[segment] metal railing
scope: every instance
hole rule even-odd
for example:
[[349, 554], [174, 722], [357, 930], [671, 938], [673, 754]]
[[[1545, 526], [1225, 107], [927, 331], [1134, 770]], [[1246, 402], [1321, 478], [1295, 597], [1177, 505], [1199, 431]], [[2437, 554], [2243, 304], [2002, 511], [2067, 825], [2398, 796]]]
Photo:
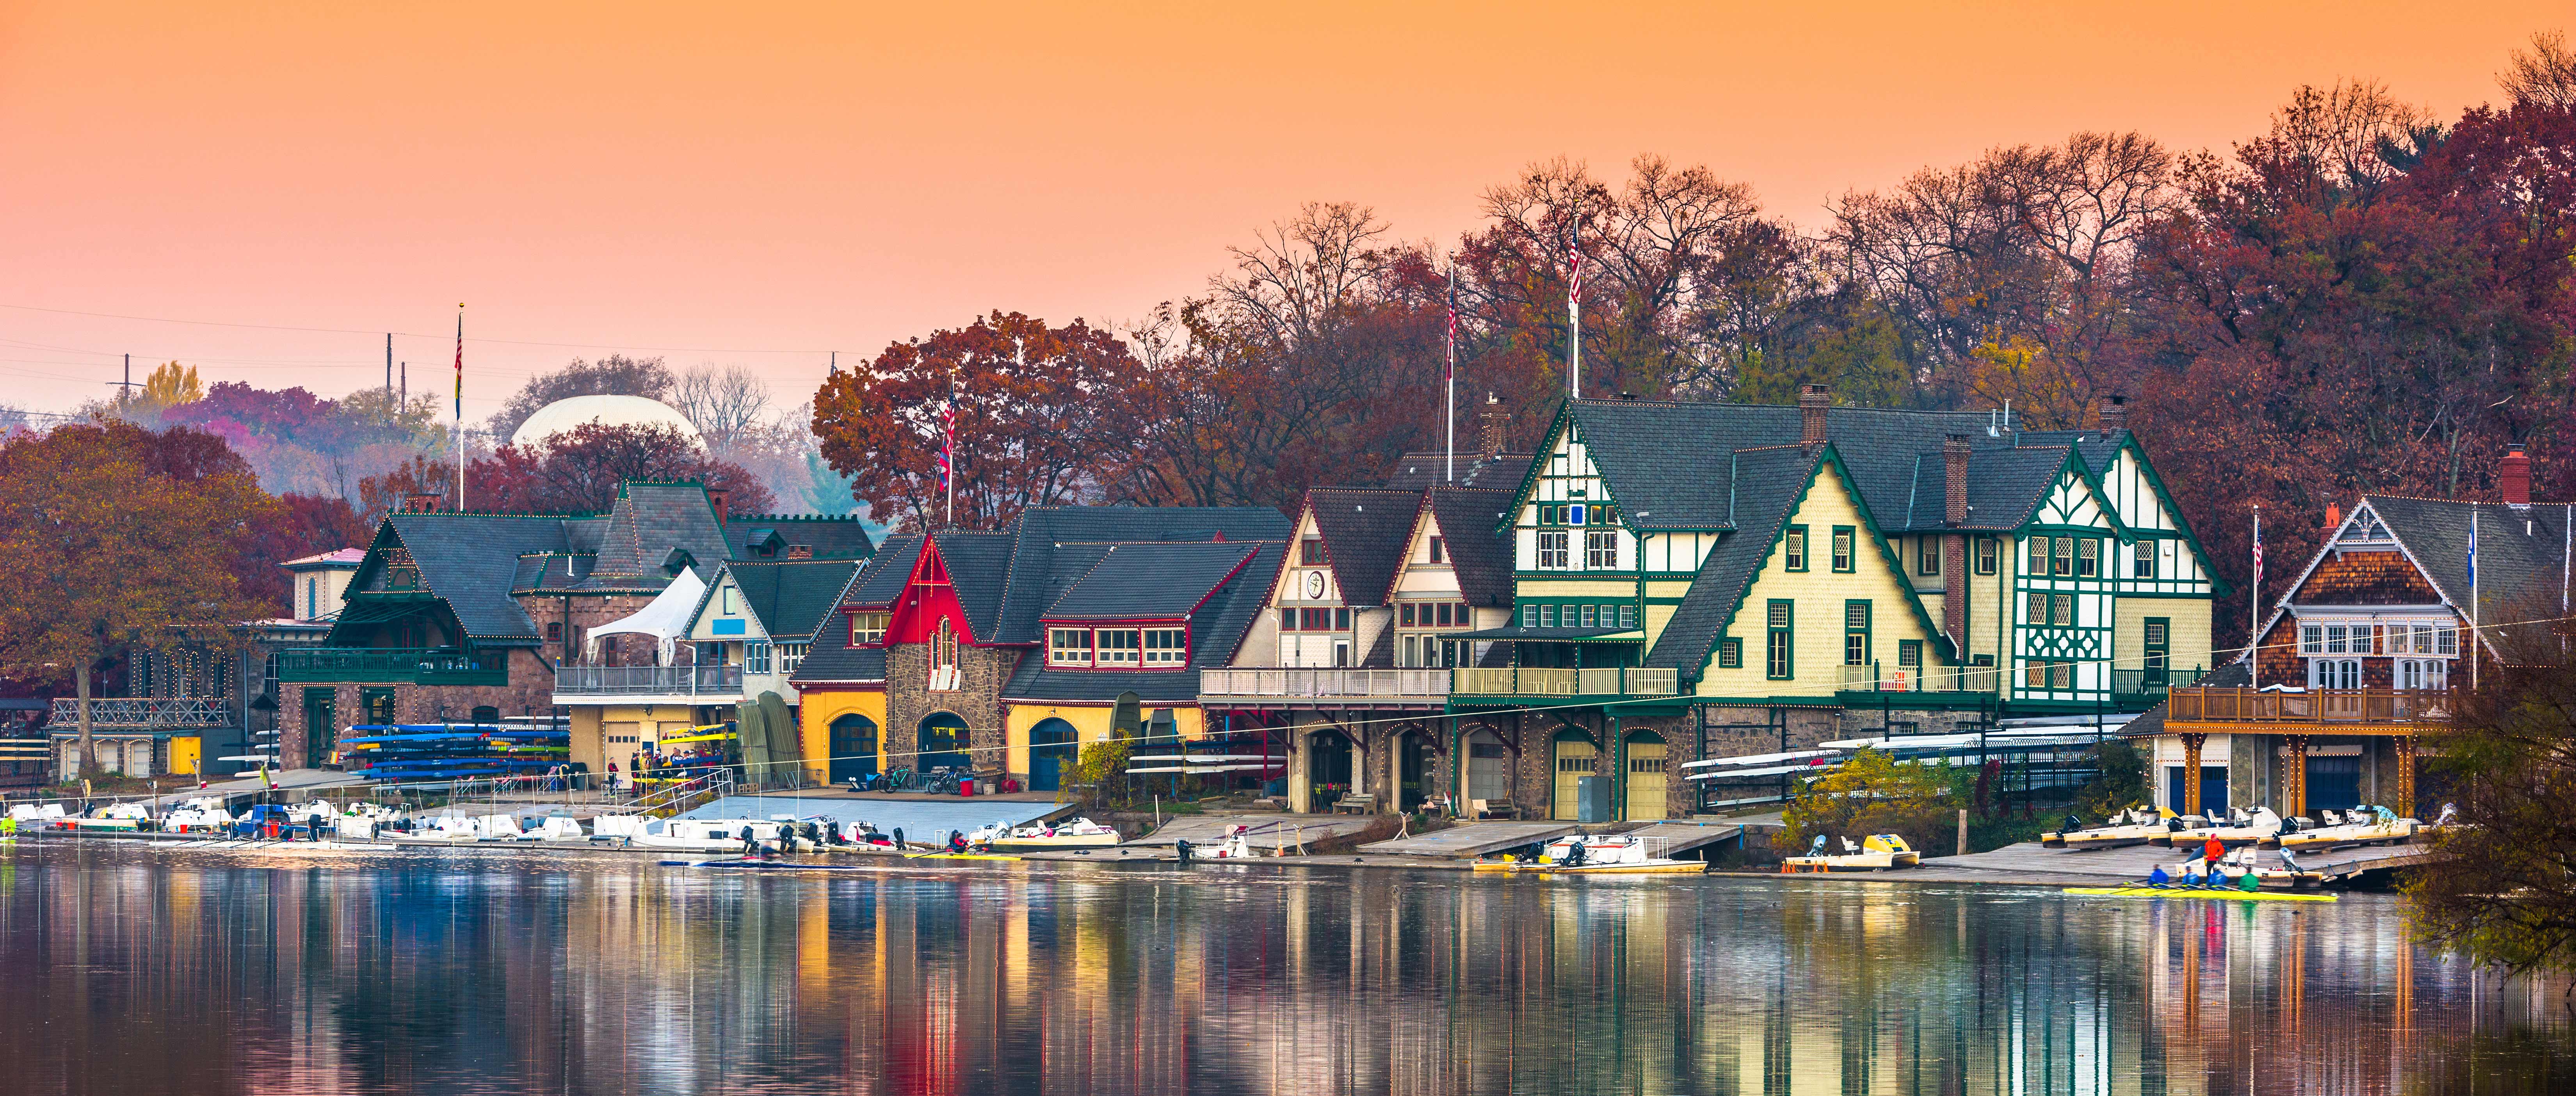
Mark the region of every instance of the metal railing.
[[555, 695], [637, 696], [642, 695], [741, 696], [745, 683], [741, 666], [589, 666], [567, 665], [556, 668]]
[[1204, 669], [1201, 673], [1200, 696], [1216, 698], [1340, 699], [1417, 698], [1437, 700], [1449, 694], [1451, 670], [1428, 668], [1374, 669], [1257, 668]]
[[[92, 728], [145, 729], [228, 728], [235, 722], [229, 713], [231, 701], [224, 697], [188, 697], [180, 698], [93, 698], [89, 703]], [[49, 724], [55, 731], [78, 728], [80, 702], [76, 698], [54, 698]]]
[[1560, 697], [1581, 696], [1669, 696], [1678, 694], [1678, 670], [1666, 667], [1607, 667], [1582, 669], [1518, 667], [1514, 668], [1461, 668], [1454, 671], [1452, 693], [1464, 695]]
[[277, 677], [283, 683], [330, 683], [407, 682], [426, 685], [507, 685], [507, 652], [449, 648], [381, 648], [303, 647], [277, 651]]
[[2115, 695], [2144, 695], [2167, 692], [2170, 688], [2190, 686], [2204, 676], [2205, 670], [2195, 668], [2190, 670], [2116, 669], [2112, 671], [2113, 691]]
[[2435, 690], [2359, 689], [2294, 692], [2264, 691], [2250, 688], [2184, 687], [2170, 690], [2168, 723], [2190, 722], [2257, 723], [2413, 723], [2447, 721], [2447, 692]]
[[616, 806], [607, 813], [636, 814], [670, 817], [698, 805], [716, 801], [734, 794], [736, 785], [734, 776], [730, 768], [719, 768], [691, 779], [659, 788], [628, 802]]

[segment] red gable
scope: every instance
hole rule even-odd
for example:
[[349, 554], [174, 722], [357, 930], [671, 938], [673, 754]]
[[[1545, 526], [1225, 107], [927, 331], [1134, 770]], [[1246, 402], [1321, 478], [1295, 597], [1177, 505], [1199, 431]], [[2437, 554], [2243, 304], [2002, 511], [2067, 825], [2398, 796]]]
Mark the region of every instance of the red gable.
[[954, 633], [969, 644], [976, 642], [934, 540], [926, 540], [904, 589], [892, 609], [886, 639], [889, 644], [928, 642], [942, 619], [950, 621]]

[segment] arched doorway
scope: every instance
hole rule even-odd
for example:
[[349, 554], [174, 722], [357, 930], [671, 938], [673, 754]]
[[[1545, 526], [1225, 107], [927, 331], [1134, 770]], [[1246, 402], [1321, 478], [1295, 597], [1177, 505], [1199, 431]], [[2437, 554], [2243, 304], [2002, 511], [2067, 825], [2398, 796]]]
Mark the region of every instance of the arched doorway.
[[1072, 725], [1060, 718], [1047, 718], [1031, 728], [1029, 742], [1029, 785], [1032, 791], [1059, 791], [1064, 774], [1073, 768], [1077, 754], [1077, 733]]
[[828, 734], [829, 781], [837, 784], [874, 775], [878, 770], [878, 726], [867, 716], [853, 713], [837, 717], [829, 723]]
[[1397, 809], [1404, 814], [1412, 812], [1431, 796], [1434, 786], [1431, 773], [1436, 756], [1436, 741], [1421, 728], [1407, 727], [1396, 734], [1394, 755]]
[[1625, 772], [1625, 800], [1623, 818], [1630, 821], [1659, 820], [1667, 818], [1667, 744], [1661, 735], [1647, 731], [1634, 731], [1624, 738]]
[[1578, 821], [1580, 817], [1578, 796], [1581, 778], [1594, 775], [1598, 750], [1590, 739], [1578, 731], [1568, 729], [1557, 732], [1553, 742], [1553, 782], [1550, 819], [1562, 821]]
[[1345, 793], [1353, 788], [1353, 743], [1341, 731], [1328, 729], [1316, 732], [1308, 738], [1307, 770], [1310, 810], [1327, 810]]
[[926, 774], [934, 770], [945, 768], [964, 770], [972, 764], [966, 750], [968, 738], [968, 725], [962, 717], [945, 711], [933, 713], [923, 718], [917, 727], [916, 755], [912, 760], [912, 767], [916, 773]]
[[1502, 739], [1489, 728], [1480, 727], [1468, 735], [1465, 745], [1467, 759], [1465, 799], [1482, 800], [1492, 807], [1511, 801], [1511, 751]]

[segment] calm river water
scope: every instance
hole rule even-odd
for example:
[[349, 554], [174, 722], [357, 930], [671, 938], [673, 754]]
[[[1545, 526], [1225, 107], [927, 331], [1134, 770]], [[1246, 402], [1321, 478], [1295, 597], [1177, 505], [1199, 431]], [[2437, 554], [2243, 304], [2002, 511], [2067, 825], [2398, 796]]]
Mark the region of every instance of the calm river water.
[[1000, 865], [755, 877], [671, 868], [619, 855], [411, 852], [326, 865], [64, 843], [0, 852], [0, 1091], [92, 1093], [620, 1092], [1099, 1093], [1844, 1093], [2532, 1092], [2576, 1090], [2576, 1054], [2556, 990], [2506, 987], [2408, 945], [2393, 899], [2358, 895], [2333, 906], [2077, 900], [2048, 892], [1670, 877], [1563, 882], [1373, 871]]

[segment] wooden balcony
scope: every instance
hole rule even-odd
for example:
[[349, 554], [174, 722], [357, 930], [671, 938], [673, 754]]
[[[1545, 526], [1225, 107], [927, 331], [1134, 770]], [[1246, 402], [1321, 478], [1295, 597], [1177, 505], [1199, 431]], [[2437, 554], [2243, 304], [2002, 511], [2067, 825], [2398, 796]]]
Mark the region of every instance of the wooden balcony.
[[1304, 668], [1230, 668], [1201, 670], [1200, 697], [1202, 703], [1281, 707], [1313, 706], [1410, 707], [1436, 708], [1444, 702], [1450, 690], [1451, 670], [1435, 668], [1368, 669]]
[[2447, 692], [2432, 690], [2362, 689], [2340, 690], [2268, 691], [2239, 687], [2180, 687], [2170, 690], [2166, 729], [2182, 733], [2356, 734], [2400, 735], [2447, 722]]

